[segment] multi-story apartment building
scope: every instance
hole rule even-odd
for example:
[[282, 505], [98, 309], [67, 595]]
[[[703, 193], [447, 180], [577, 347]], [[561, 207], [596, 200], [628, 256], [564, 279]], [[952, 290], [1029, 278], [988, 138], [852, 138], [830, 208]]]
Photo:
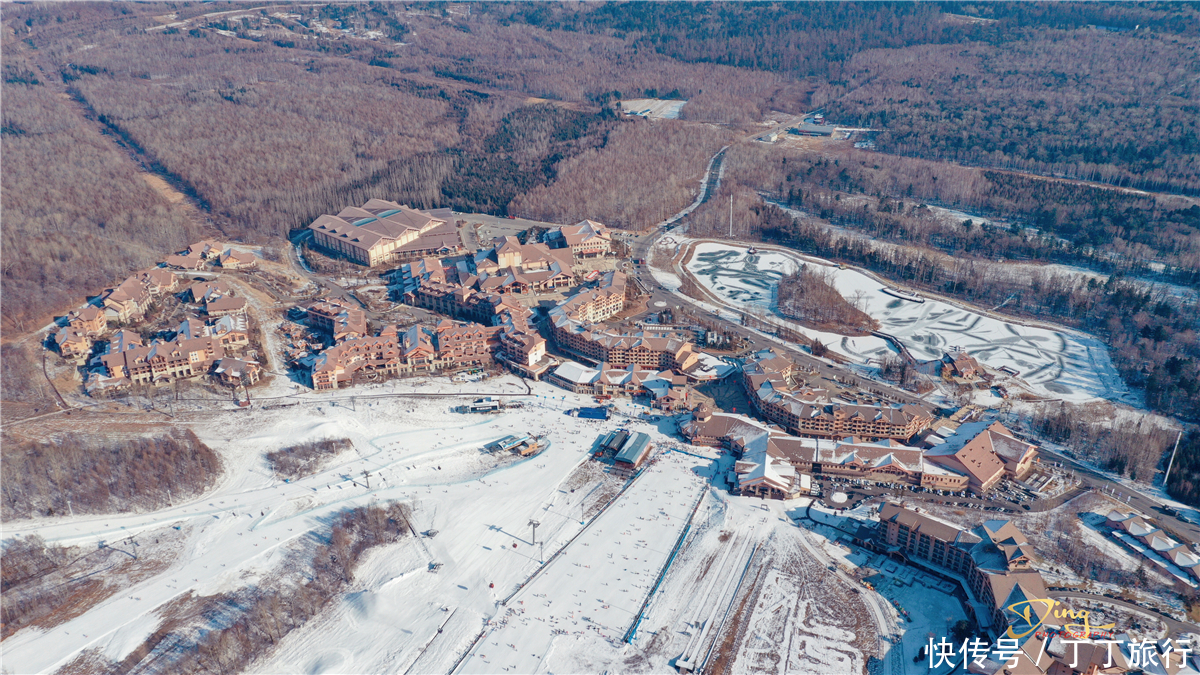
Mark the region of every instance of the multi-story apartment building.
[[631, 291], [626, 274], [618, 271], [605, 273], [595, 288], [584, 289], [551, 310], [551, 318], [555, 323], [570, 322], [585, 324], [592, 324], [605, 321], [620, 313], [625, 307]]
[[456, 325], [447, 320], [443, 320], [436, 326], [436, 350], [438, 360], [453, 367], [461, 367], [473, 365], [486, 365], [492, 363], [496, 351], [500, 348], [502, 341], [500, 335], [502, 328], [498, 326], [487, 326], [477, 323]]
[[67, 325], [59, 329], [55, 334], [54, 339], [61, 355], [67, 359], [79, 359], [90, 353], [93, 343], [91, 336]]
[[403, 330], [393, 326], [386, 327], [376, 336], [347, 338], [317, 355], [312, 364], [310, 371], [314, 388], [319, 390], [336, 389], [352, 381], [357, 374], [370, 378], [381, 376], [436, 372], [491, 365], [501, 345], [500, 333], [506, 330], [506, 326], [486, 326], [475, 323], [460, 325], [444, 320], [435, 327], [416, 326]]
[[68, 325], [72, 329], [88, 336], [98, 336], [104, 333], [107, 327], [106, 319], [103, 311], [96, 307], [90, 305], [80, 310], [68, 313]]
[[134, 276], [128, 278], [116, 287], [105, 292], [101, 299], [107, 319], [114, 322], [123, 323], [141, 317], [145, 312], [152, 298], [149, 285], [138, 277]]
[[[912, 560], [919, 560], [950, 571], [961, 577], [982, 607], [976, 610], [976, 621], [993, 636], [999, 636], [1011, 625], [1019, 635], [1027, 625], [1027, 618], [1008, 608], [1019, 603], [1048, 598], [1047, 590], [1040, 574], [1032, 565], [1034, 552], [1026, 537], [1008, 520], [990, 520], [970, 530], [964, 530], [928, 515], [894, 503], [885, 503], [880, 510], [880, 537], [888, 553]], [[1028, 618], [1035, 625], [1045, 618], [1051, 609], [1043, 602], [1029, 602], [1027, 606], [1036, 614]]]
[[307, 311], [308, 322], [311, 327], [328, 335], [335, 343], [348, 338], [367, 336], [368, 330], [365, 313], [362, 309], [351, 304], [337, 299], [326, 299], [313, 304]]
[[747, 361], [743, 368], [743, 384], [753, 406], [758, 413], [796, 435], [833, 438], [855, 437], [871, 441], [886, 439], [909, 440], [933, 421], [933, 415], [922, 407], [913, 405], [862, 404], [834, 399], [826, 390], [808, 388], [793, 380], [795, 365], [767, 349]]
[[169, 342], [154, 342], [147, 346], [141, 345], [141, 341], [127, 334], [112, 342], [109, 353], [101, 356], [108, 378], [127, 378], [133, 384], [164, 383], [198, 376], [207, 373], [214, 361], [224, 357], [224, 349], [218, 339], [212, 337], [190, 338], [177, 337]]
[[777, 462], [786, 461], [800, 475], [830, 475], [887, 484], [916, 485], [928, 488], [961, 491], [968, 488], [968, 476], [948, 469], [930, 461], [924, 456], [925, 451], [891, 440], [868, 442], [853, 438], [833, 441], [789, 435], [777, 430], [767, 431], [767, 427], [738, 415], [715, 413], [705, 405], [693, 411], [692, 419], [681, 425], [682, 434], [693, 444], [727, 448], [736, 455], [744, 454], [751, 443], [761, 436], [766, 444], [762, 449]]
[[619, 368], [634, 366], [661, 371], [670, 370], [685, 374], [700, 362], [687, 336], [673, 331], [647, 331], [625, 332], [604, 327], [600, 323], [618, 314], [626, 307], [631, 289], [624, 274], [620, 272], [608, 272], [596, 287], [580, 292], [550, 311], [552, 337], [558, 347], [596, 362]]

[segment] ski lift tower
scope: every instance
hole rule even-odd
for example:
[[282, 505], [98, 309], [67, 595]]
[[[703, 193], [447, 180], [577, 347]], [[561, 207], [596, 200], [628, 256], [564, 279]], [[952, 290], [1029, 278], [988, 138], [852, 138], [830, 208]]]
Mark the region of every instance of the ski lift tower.
[[[540, 522], [534, 519], [530, 519], [529, 524], [532, 528], [532, 532], [531, 543], [537, 543], [536, 536], [536, 529], [540, 524]], [[544, 560], [544, 554], [540, 556], [540, 560]], [[543, 549], [539, 548], [540, 552]]]

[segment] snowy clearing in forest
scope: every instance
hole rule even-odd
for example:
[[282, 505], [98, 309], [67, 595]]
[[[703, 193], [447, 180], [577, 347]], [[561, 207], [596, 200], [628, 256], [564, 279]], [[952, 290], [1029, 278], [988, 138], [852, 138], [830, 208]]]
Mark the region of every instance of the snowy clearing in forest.
[[[1098, 398], [1137, 402], [1113, 366], [1105, 345], [1094, 337], [1074, 331], [1029, 326], [984, 315], [958, 305], [927, 298], [920, 302], [902, 298], [888, 292], [889, 285], [857, 269], [841, 268], [831, 262], [773, 248], [749, 254], [746, 246], [699, 242], [686, 268], [705, 288], [727, 306], [774, 312], [779, 278], [805, 264], [825, 267], [834, 285], [841, 294], [879, 322], [880, 332], [894, 337], [919, 361], [938, 359], [951, 348], [962, 348], [992, 369], [1008, 368], [1016, 371], [1033, 392], [1049, 398], [1082, 401]], [[895, 352], [882, 337], [850, 337], [803, 328], [803, 333], [827, 343], [831, 348], [864, 365]]]

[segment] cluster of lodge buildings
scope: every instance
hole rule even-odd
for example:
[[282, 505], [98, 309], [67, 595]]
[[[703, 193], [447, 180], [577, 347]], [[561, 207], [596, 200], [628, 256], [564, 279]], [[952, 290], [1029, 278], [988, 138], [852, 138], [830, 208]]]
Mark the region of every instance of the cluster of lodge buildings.
[[624, 310], [634, 292], [624, 272], [615, 271], [604, 274], [595, 287], [584, 289], [549, 311], [551, 336], [557, 347], [565, 352], [576, 354], [602, 365], [601, 370], [632, 367], [674, 372], [687, 375], [701, 367], [699, 356], [694, 352], [691, 337], [687, 332], [670, 330], [642, 330], [626, 332], [606, 327], [600, 324]]
[[[320, 215], [309, 227], [317, 246], [327, 251], [368, 267], [421, 257], [453, 255], [463, 250], [461, 239], [450, 209], [423, 211], [386, 200], [371, 199], [361, 207], [348, 207], [335, 215]], [[611, 234], [604, 225], [586, 219], [575, 225], [555, 229], [546, 234], [546, 243], [552, 249], [563, 250], [567, 255], [550, 257], [562, 266], [553, 274], [532, 274], [549, 268], [537, 268], [533, 260], [544, 255], [544, 251], [534, 251], [514, 241], [512, 245], [505, 244], [507, 255], [521, 248], [525, 258], [524, 263], [492, 259], [491, 264], [498, 270], [519, 268], [527, 278], [517, 281], [531, 286], [563, 284], [562, 279], [552, 280], [557, 274], [570, 272], [571, 260], [606, 255], [611, 249]]]
[[515, 236], [495, 237], [492, 248], [478, 250], [468, 266], [465, 261], [453, 267], [458, 285], [483, 292], [508, 293], [531, 293], [552, 291], [559, 288], [571, 286], [576, 283], [576, 276], [572, 270], [573, 256], [570, 250], [549, 248], [543, 243], [522, 244]]
[[[546, 356], [546, 340], [529, 326], [530, 311], [506, 296], [555, 290], [580, 283], [571, 265], [578, 259], [607, 255], [612, 249], [611, 234], [602, 224], [588, 220], [548, 232], [543, 243], [522, 244], [516, 237], [496, 237], [489, 247], [457, 261], [444, 261], [405, 246], [430, 229], [436, 216], [381, 200], [372, 200], [361, 208], [346, 209], [337, 216], [321, 216], [310, 227], [318, 244], [368, 266], [409, 257], [389, 276], [395, 297], [407, 304], [482, 326], [472, 347], [457, 351], [442, 346], [451, 342], [444, 326], [405, 331], [390, 328], [374, 336], [368, 335], [363, 311], [339, 303], [321, 303], [309, 309], [310, 325], [328, 334], [334, 343], [312, 362], [314, 388], [332, 388], [351, 379], [354, 373], [364, 368], [388, 373], [428, 372], [487, 364], [496, 359], [531, 377], [540, 378], [553, 363]], [[690, 371], [702, 367], [688, 336], [670, 331], [619, 333], [598, 325], [626, 309], [633, 289], [624, 273], [613, 271], [602, 275], [594, 286], [580, 291], [550, 311], [552, 337], [559, 348], [604, 365], [586, 380], [561, 377], [559, 383], [575, 391], [602, 394], [652, 390], [663, 407], [677, 408], [687, 403], [687, 395], [678, 381]]]
[[254, 254], [235, 250], [231, 248], [223, 250], [221, 246], [211, 241], [201, 241], [188, 247], [186, 251], [166, 257], [164, 264], [168, 267], [183, 270], [201, 270], [207, 265], [216, 264], [225, 269], [234, 270], [251, 268], [257, 266], [257, 258]]
[[491, 312], [484, 322], [455, 323], [445, 319], [432, 327], [418, 325], [405, 329], [387, 325], [375, 335], [369, 335], [365, 319], [360, 310], [336, 301], [321, 301], [308, 309], [310, 326], [328, 334], [333, 344], [312, 358], [309, 368], [314, 389], [336, 389], [351, 381], [359, 373], [367, 377], [429, 373], [490, 365], [499, 359], [520, 372], [536, 376], [547, 369], [545, 342], [529, 325], [530, 309], [497, 298], [501, 302], [484, 302], [470, 308], [476, 317], [475, 310], [485, 308]]
[[187, 318], [178, 327], [174, 338], [166, 341], [152, 340], [148, 345], [136, 334], [127, 330], [120, 330], [110, 338], [107, 352], [98, 357], [105, 371], [103, 378], [96, 376], [90, 384], [108, 387], [129, 384], [162, 384], [181, 379], [188, 379], [212, 372], [221, 383], [232, 385], [252, 385], [260, 379], [263, 370], [256, 361], [232, 357], [249, 345], [250, 341], [246, 318], [242, 316], [228, 316], [209, 323]]
[[[166, 268], [153, 268], [133, 275], [100, 295], [98, 305], [90, 305], [67, 314], [66, 323], [54, 335], [54, 341], [63, 357], [83, 364], [96, 343], [108, 335], [110, 322], [119, 325], [140, 321], [154, 302], [166, 294], [178, 294], [183, 302], [195, 304], [207, 319], [188, 318], [179, 324], [171, 340], [151, 340], [148, 345], [138, 334], [122, 329], [108, 338], [108, 348], [96, 358], [103, 371], [91, 373], [86, 384], [90, 386], [116, 387], [132, 384], [159, 384], [214, 373], [220, 381], [230, 384], [252, 384], [261, 377], [261, 369], [255, 361], [238, 361], [237, 368], [229, 355], [238, 353], [250, 344], [245, 298], [234, 297], [230, 287], [224, 281], [203, 281], [185, 285], [180, 276]], [[221, 254], [215, 245], [205, 242], [193, 245], [192, 250], [217, 258]]]
[[335, 215], [321, 215], [307, 228], [313, 233], [314, 243], [326, 251], [368, 267], [394, 262], [411, 257], [454, 254], [462, 250], [461, 240], [448, 208], [427, 212], [414, 209], [387, 200], [371, 199], [361, 207], [348, 207]]
[[[973, 528], [964, 529], [902, 504], [888, 503], [880, 507], [878, 527], [872, 532], [863, 526], [856, 540], [946, 577], [954, 578], [967, 592], [969, 608], [978, 625], [994, 640], [986, 655], [977, 660], [965, 657], [955, 662], [968, 664], [966, 671], [980, 675], [1111, 675], [1134, 672], [1186, 675], [1200, 670], [1200, 659], [1178, 652], [1167, 657], [1171, 650], [1161, 642], [1135, 643], [1120, 625], [1108, 636], [1094, 633], [1086, 638], [1081, 634], [1087, 623], [1065, 609], [1046, 602], [1049, 596], [1044, 580], [1033, 564], [1035, 552], [1025, 535], [1008, 520], [988, 520]], [[1153, 645], [1151, 657], [1142, 645]]]
[[590, 368], [575, 362], [565, 362], [547, 377], [548, 381], [569, 391], [596, 396], [626, 396], [649, 395], [655, 408], [671, 411], [690, 408], [689, 377], [670, 370], [658, 370], [631, 364], [619, 369], [608, 364], [601, 364], [596, 368]]
[[768, 350], [762, 350], [748, 360], [743, 367], [743, 384], [751, 404], [760, 415], [795, 435], [839, 439], [853, 436], [871, 441], [891, 439], [905, 441], [914, 437], [935, 419], [932, 413], [917, 405], [869, 405], [832, 398], [827, 390], [807, 387], [797, 377], [799, 371], [793, 362]]
[[[404, 330], [392, 326], [370, 336], [363, 310], [335, 301], [321, 301], [308, 309], [309, 325], [328, 335], [333, 345], [313, 358], [310, 367], [314, 389], [334, 389], [353, 379], [356, 373], [390, 375], [434, 372], [489, 365], [499, 360], [520, 373], [539, 379], [553, 363], [546, 357], [546, 342], [530, 324], [532, 312], [506, 295], [555, 290], [578, 282], [571, 266], [575, 258], [602, 255], [610, 249], [611, 237], [602, 225], [589, 221], [556, 231], [554, 248], [545, 244], [522, 244], [516, 237], [496, 237], [491, 247], [446, 267], [439, 258], [420, 255], [451, 252], [449, 248], [430, 250], [417, 246], [425, 234], [438, 231], [438, 217], [381, 200], [372, 200], [360, 209], [346, 209], [337, 216], [321, 216], [310, 227], [318, 244], [368, 266], [409, 257], [414, 258], [389, 274], [396, 296], [405, 303], [466, 321], [462, 326], [445, 320], [433, 327], [418, 326]], [[618, 298], [616, 312], [624, 307], [624, 297]]]
[[1106, 525], [1116, 532], [1120, 532], [1138, 541], [1150, 551], [1176, 566], [1196, 581], [1200, 581], [1200, 558], [1190, 547], [1175, 540], [1164, 532], [1150, 519], [1126, 510], [1114, 509], [1106, 517]]
[[517, 237], [495, 237], [492, 247], [479, 250], [475, 255], [444, 268], [439, 258], [429, 257], [421, 258], [402, 265], [389, 275], [401, 298], [410, 301], [405, 296], [410, 293], [417, 294], [416, 300], [435, 304], [440, 299], [455, 293], [516, 294], [546, 292], [574, 285], [578, 280], [572, 269], [572, 256], [570, 251], [549, 249], [545, 244], [521, 244]]
[[[99, 306], [105, 321], [120, 324], [140, 320], [152, 303], [163, 295], [177, 292], [182, 289], [183, 280], [168, 268], [156, 267], [132, 275], [113, 288], [107, 290], [99, 297]], [[222, 316], [233, 314], [245, 314], [245, 299], [234, 298], [230, 287], [222, 281], [212, 282], [201, 282], [184, 289], [187, 301], [203, 304], [207, 315]], [[253, 254], [228, 251], [222, 254], [217, 246], [210, 242], [202, 242], [189, 247], [189, 255], [193, 255], [202, 263], [206, 260], [223, 260], [222, 265], [228, 267], [246, 267], [255, 264]], [[235, 262], [243, 256], [248, 257], [246, 262]], [[179, 256], [168, 256], [169, 261]]]
[[1004, 478], [1019, 480], [1028, 474], [1037, 455], [1037, 446], [1020, 441], [999, 423], [980, 422], [962, 425], [939, 445], [931, 449], [906, 446], [895, 440], [868, 441], [853, 437], [836, 440], [824, 440], [819, 437], [805, 438], [787, 434], [776, 426], [751, 420], [743, 416], [713, 412], [709, 406], [703, 404], [694, 409], [690, 420], [681, 425], [681, 431], [691, 444], [727, 448], [738, 458], [731, 483], [743, 494], [776, 499], [789, 499], [808, 492], [807, 476], [826, 475], [883, 483], [911, 485], [956, 492], [966, 490], [985, 491]]
[[127, 323], [141, 319], [151, 304], [164, 294], [174, 293], [179, 288], [181, 281], [179, 277], [168, 269], [154, 268], [130, 276], [115, 287], [107, 290], [101, 295], [100, 301], [106, 320], [116, 323]]

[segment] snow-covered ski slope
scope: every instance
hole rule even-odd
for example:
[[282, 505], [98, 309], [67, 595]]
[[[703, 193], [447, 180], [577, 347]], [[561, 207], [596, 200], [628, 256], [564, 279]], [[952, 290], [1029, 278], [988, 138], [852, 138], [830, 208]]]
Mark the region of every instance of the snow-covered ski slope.
[[[732, 307], [749, 307], [767, 311], [774, 310], [779, 278], [803, 264], [827, 269], [837, 290], [879, 322], [881, 332], [895, 337], [919, 360], [937, 359], [951, 347], [963, 348], [991, 368], [1007, 367], [1015, 370], [1034, 392], [1050, 398], [1081, 401], [1099, 398], [1137, 402], [1113, 366], [1105, 345], [1094, 337], [1074, 331], [1022, 325], [978, 313], [961, 306], [927, 298], [924, 302], [913, 302], [885, 292], [888, 284], [855, 269], [840, 269], [831, 262], [777, 249], [764, 249], [751, 256], [746, 246], [703, 242], [697, 244], [686, 269], [722, 302]], [[807, 335], [823, 340], [837, 351], [863, 364], [893, 352], [885, 339], [876, 336], [852, 337], [802, 328]]]
[[[458, 399], [359, 399], [353, 408], [329, 404], [221, 415], [220, 421], [196, 426], [197, 435], [223, 454], [227, 479], [203, 499], [151, 513], [6, 522], [6, 536], [37, 533], [52, 543], [88, 546], [148, 538], [177, 528], [188, 533], [184, 554], [167, 571], [119, 593], [76, 618], [49, 630], [27, 629], [3, 641], [5, 667], [14, 672], [44, 672], [63, 665], [85, 649], [100, 648], [108, 658], [120, 659], [142, 642], [162, 620], [156, 609], [185, 593], [209, 594], [240, 589], [276, 571], [290, 546], [302, 545], [311, 532], [324, 530], [336, 513], [375, 501], [401, 500], [412, 503], [416, 530], [440, 530], [435, 538], [410, 538], [370, 556], [360, 569], [360, 584], [345, 602], [356, 609], [345, 616], [349, 628], [378, 624], [378, 633], [348, 648], [354, 659], [339, 661], [348, 644], [333, 625], [318, 630], [321, 637], [304, 648], [278, 650], [280, 662], [265, 665], [275, 672], [381, 672], [415, 659], [424, 642], [447, 617], [440, 607], [460, 608], [443, 633], [446, 639], [429, 646], [432, 671], [448, 667], [455, 656], [456, 636], [463, 647], [495, 610], [492, 600], [508, 593], [538, 567], [538, 555], [529, 542], [529, 519], [539, 519], [538, 540], [545, 541], [547, 554], [581, 528], [581, 508], [587, 490], [573, 491], [563, 483], [584, 460], [597, 434], [620, 423], [580, 420], [563, 412], [588, 400], [543, 384], [534, 384], [536, 397], [525, 398], [527, 408], [499, 415], [464, 415], [448, 412]], [[265, 452], [303, 440], [349, 437], [355, 445], [319, 474], [288, 483], [274, 477], [262, 458]], [[545, 434], [552, 443], [547, 451], [528, 459], [482, 453], [485, 444], [516, 432]], [[651, 424], [632, 422], [658, 441], [664, 436]], [[430, 561], [444, 563], [439, 573], [427, 572]], [[370, 471], [370, 488], [365, 488], [364, 470]], [[312, 647], [328, 644], [329, 654]], [[444, 650], [447, 661], [432, 658]]]
[[[181, 539], [182, 553], [166, 568], [56, 627], [23, 630], [3, 642], [4, 667], [11, 672], [51, 672], [91, 649], [117, 661], [138, 647], [162, 624], [164, 607], [180, 597], [247, 590], [304, 569], [287, 569], [292, 550], [311, 548], [341, 510], [396, 499], [411, 504], [416, 535], [366, 554], [346, 591], [305, 625], [283, 638], [269, 657], [248, 669], [260, 673], [412, 673], [666, 671], [680, 658], [696, 664], [732, 658], [736, 672], [757, 672], [759, 657], [742, 648], [740, 606], [752, 611], [766, 569], [777, 568], [806, 593], [836, 593], [837, 603], [820, 599], [838, 640], [853, 632], [853, 644], [839, 646], [838, 663], [858, 664], [874, 649], [877, 626], [847, 585], [824, 567], [829, 561], [798, 562], [800, 531], [784, 513], [807, 502], [771, 503], [727, 494], [725, 480], [733, 459], [711, 448], [688, 446], [675, 437], [676, 420], [642, 421], [621, 417], [601, 422], [570, 417], [563, 412], [590, 400], [537, 382], [523, 408], [498, 415], [464, 415], [448, 412], [461, 398], [369, 399], [380, 392], [429, 392], [453, 388], [442, 380], [400, 381], [356, 390], [357, 400], [215, 414], [193, 424], [198, 435], [222, 454], [226, 478], [210, 494], [154, 513], [6, 522], [7, 536], [37, 533], [51, 542], [93, 547], [100, 541], [136, 552], [130, 540], [150, 543], [167, 535]], [[654, 461], [630, 484], [605, 473], [606, 466], [588, 458], [595, 439], [623, 424], [648, 433], [656, 445]], [[288, 483], [273, 477], [263, 453], [300, 441], [344, 437], [354, 444], [318, 474]], [[530, 459], [480, 452], [490, 442], [517, 432], [544, 435], [551, 445]], [[509, 376], [475, 384], [479, 391], [513, 391], [516, 379]], [[800, 632], [824, 635], [794, 607]], [[539, 522], [535, 542], [529, 522]]]

